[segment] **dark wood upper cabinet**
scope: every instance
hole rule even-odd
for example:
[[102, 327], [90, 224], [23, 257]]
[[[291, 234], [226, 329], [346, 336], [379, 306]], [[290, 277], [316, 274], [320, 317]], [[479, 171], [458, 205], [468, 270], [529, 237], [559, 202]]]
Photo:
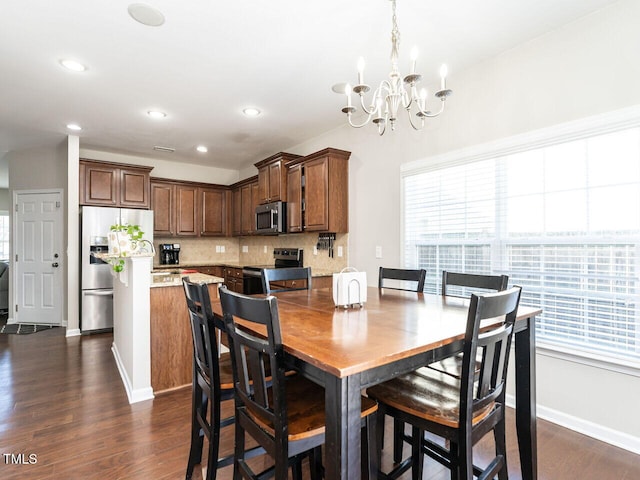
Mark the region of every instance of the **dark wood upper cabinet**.
[[227, 198], [229, 194], [228, 190], [224, 190], [219, 188], [203, 188], [199, 188], [198, 196], [200, 200], [200, 236], [225, 236], [227, 233]]
[[151, 207], [154, 212], [154, 235], [163, 236], [171, 236], [175, 235], [175, 184], [153, 180], [151, 182]]
[[146, 172], [129, 168], [120, 168], [120, 206], [132, 208], [149, 208], [150, 204], [150, 184], [149, 171]]
[[302, 199], [303, 195], [302, 188], [302, 166], [300, 163], [289, 168], [287, 172], [287, 219], [288, 227], [287, 231], [290, 233], [297, 233], [303, 231], [303, 221], [302, 216], [303, 210]]
[[136, 166], [84, 159], [80, 159], [79, 182], [80, 205], [89, 205], [150, 209], [150, 172], [153, 167]]
[[260, 204], [278, 201], [287, 201], [287, 172], [286, 167], [287, 163], [300, 157], [300, 156], [284, 152], [280, 152], [255, 164], [258, 170], [258, 192]]
[[232, 206], [229, 210], [231, 213], [232, 236], [242, 236], [255, 234], [255, 209], [259, 203], [259, 184], [258, 177], [254, 176], [232, 185]]
[[151, 201], [154, 212], [154, 235], [159, 236], [226, 236], [228, 231], [227, 208], [229, 203], [230, 191], [227, 186], [153, 178], [151, 182]]
[[[288, 194], [292, 196], [288, 206], [288, 231], [348, 233], [348, 160], [350, 156], [350, 152], [331, 148], [327, 148], [296, 161], [288, 166], [290, 174], [288, 180], [295, 183], [288, 188]], [[300, 173], [294, 170], [300, 167]]]

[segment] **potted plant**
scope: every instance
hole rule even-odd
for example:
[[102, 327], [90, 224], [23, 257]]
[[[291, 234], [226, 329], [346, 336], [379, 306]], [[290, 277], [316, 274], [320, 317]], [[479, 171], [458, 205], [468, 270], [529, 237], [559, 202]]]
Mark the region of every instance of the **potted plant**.
[[126, 257], [135, 252], [138, 248], [138, 244], [142, 239], [144, 232], [141, 230], [139, 225], [119, 224], [115, 224], [110, 226], [110, 231], [108, 235], [109, 254], [119, 258], [111, 258], [109, 262], [112, 265], [114, 272], [123, 272], [125, 262], [122, 257]]

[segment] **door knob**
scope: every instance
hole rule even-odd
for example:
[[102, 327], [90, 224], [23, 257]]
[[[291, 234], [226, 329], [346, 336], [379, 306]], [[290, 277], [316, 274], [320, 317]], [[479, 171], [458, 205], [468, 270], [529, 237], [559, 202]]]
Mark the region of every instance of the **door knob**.
[[52, 267], [57, 267], [59, 266], [58, 262], [54, 262], [53, 264], [52, 262]]

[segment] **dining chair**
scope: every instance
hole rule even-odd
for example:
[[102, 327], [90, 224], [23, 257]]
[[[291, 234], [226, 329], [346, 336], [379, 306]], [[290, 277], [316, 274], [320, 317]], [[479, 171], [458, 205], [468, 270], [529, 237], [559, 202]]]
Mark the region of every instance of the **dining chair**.
[[[423, 458], [426, 454], [451, 470], [451, 479], [471, 480], [474, 474], [483, 479], [493, 478], [497, 474], [501, 480], [507, 479], [507, 467], [505, 437], [505, 384], [514, 323], [520, 298], [521, 288], [515, 287], [501, 292], [471, 295], [463, 346], [463, 364], [462, 375], [459, 379], [425, 367], [366, 389], [367, 395], [377, 401], [379, 406], [377, 432], [383, 428], [386, 414], [412, 425], [411, 456], [398, 463], [385, 478], [396, 479], [410, 467], [414, 479], [422, 478]], [[492, 430], [494, 434], [496, 455], [483, 470], [473, 466], [472, 446]], [[489, 330], [480, 331], [480, 324], [484, 319], [504, 318], [500, 323]], [[445, 439], [448, 448], [425, 437], [425, 431]], [[480, 374], [476, 377], [474, 371], [477, 356], [481, 357]], [[378, 448], [381, 449], [381, 437], [378, 432]]]
[[[506, 275], [493, 275], [471, 274], [443, 271], [442, 278], [442, 296], [462, 296], [461, 293], [466, 291], [467, 297], [471, 289], [475, 293], [494, 291], [502, 291], [507, 289], [509, 277]], [[457, 354], [431, 364], [428, 367], [456, 377], [461, 375], [462, 356]], [[464, 290], [451, 290], [449, 286], [458, 286], [464, 288]]]
[[[426, 275], [426, 269], [400, 269], [379, 267], [379, 277], [378, 288], [387, 288], [420, 292], [424, 291], [424, 286]], [[385, 282], [385, 280], [391, 280], [395, 282], [392, 284]], [[412, 282], [408, 285], [405, 283], [397, 283], [400, 282]]]
[[222, 321], [214, 317], [211, 310], [210, 298], [207, 285], [190, 282], [188, 277], [184, 277], [182, 281], [188, 307], [193, 345], [192, 419], [191, 424], [191, 444], [186, 475], [186, 480], [191, 478], [195, 465], [201, 463], [204, 437], [208, 438], [207, 480], [215, 480], [218, 468], [233, 464], [233, 455], [218, 459], [221, 428], [232, 425], [234, 421], [233, 416], [221, 419], [221, 402], [233, 399], [233, 382], [231, 360], [229, 353], [220, 354], [217, 332], [225, 329]]
[[[218, 458], [221, 428], [233, 425], [234, 417], [221, 418], [221, 402], [234, 399], [232, 363], [230, 353], [220, 353], [219, 342], [219, 334], [224, 331], [224, 323], [212, 314], [208, 285], [191, 282], [188, 277], [183, 277], [183, 284], [189, 315], [193, 346], [192, 416], [191, 425], [191, 443], [185, 479], [191, 479], [196, 464], [201, 462], [205, 436], [208, 441], [207, 480], [215, 480], [218, 469], [233, 464], [233, 454]], [[261, 451], [256, 448], [247, 454], [255, 457]]]
[[[268, 268], [262, 270], [262, 277], [263, 293], [268, 294], [283, 291], [312, 289], [311, 267], [293, 267], [291, 268]], [[274, 286], [272, 282], [276, 283]]]
[[[444, 270], [442, 273], [442, 296], [449, 296], [468, 297], [472, 293], [480, 293], [488, 291], [502, 291], [507, 288], [509, 277], [506, 275], [493, 275], [475, 274], [452, 272]], [[449, 288], [452, 286], [457, 288]]]
[[[232, 292], [223, 286], [220, 290], [220, 300], [231, 353], [235, 384], [235, 412], [236, 418], [234, 479], [255, 479], [274, 474], [276, 480], [283, 480], [287, 478], [289, 467], [294, 467], [294, 477], [301, 474], [299, 468], [303, 457], [309, 456], [312, 480], [320, 479], [322, 475], [321, 450], [325, 435], [325, 389], [299, 374], [286, 374], [285, 357], [280, 328], [277, 299], [272, 295], [258, 298]], [[363, 421], [363, 445], [367, 445], [367, 454], [361, 457], [365, 478], [376, 479], [377, 464], [374, 415], [378, 407], [372, 399], [361, 397], [361, 417]], [[246, 461], [245, 452], [245, 437], [248, 433], [272, 458], [275, 464], [256, 474]], [[271, 383], [266, 382], [265, 369], [271, 370]]]

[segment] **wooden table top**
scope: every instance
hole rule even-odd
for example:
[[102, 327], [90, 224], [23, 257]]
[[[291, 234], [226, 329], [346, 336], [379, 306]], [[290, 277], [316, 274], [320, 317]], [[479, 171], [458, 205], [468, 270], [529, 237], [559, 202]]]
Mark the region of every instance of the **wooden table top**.
[[[331, 374], [341, 378], [417, 354], [431, 350], [463, 338], [469, 303], [468, 299], [368, 287], [367, 301], [363, 308], [335, 308], [331, 288], [283, 292], [277, 293], [281, 330], [285, 350], [292, 355]], [[521, 306], [518, 312], [519, 321], [540, 314], [540, 309]], [[221, 316], [220, 302], [212, 302], [213, 312]]]

